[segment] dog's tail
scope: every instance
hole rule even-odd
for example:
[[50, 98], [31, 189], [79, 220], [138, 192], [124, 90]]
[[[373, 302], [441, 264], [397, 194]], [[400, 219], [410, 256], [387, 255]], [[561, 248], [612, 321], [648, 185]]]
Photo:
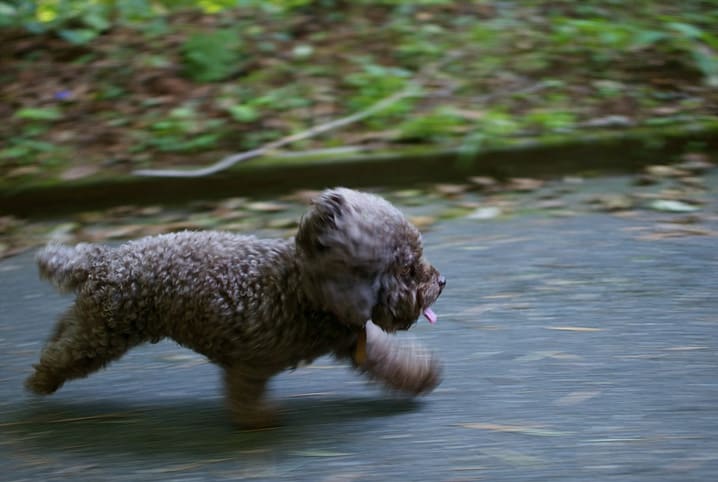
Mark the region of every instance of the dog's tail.
[[37, 253], [36, 259], [41, 277], [47, 279], [55, 285], [58, 290], [68, 292], [77, 290], [84, 284], [88, 277], [92, 264], [109, 248], [98, 245], [83, 243], [73, 247], [57, 244], [49, 244]]

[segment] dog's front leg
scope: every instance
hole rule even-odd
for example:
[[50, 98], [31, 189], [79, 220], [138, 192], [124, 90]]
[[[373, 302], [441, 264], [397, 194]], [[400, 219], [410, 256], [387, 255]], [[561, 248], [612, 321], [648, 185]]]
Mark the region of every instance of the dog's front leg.
[[439, 361], [433, 354], [419, 344], [408, 340], [404, 341], [388, 334], [369, 320], [359, 337], [352, 357], [356, 366], [364, 371], [372, 378], [392, 389], [398, 390], [413, 395], [419, 395], [429, 393], [440, 383], [442, 369]]
[[235, 367], [225, 367], [224, 374], [228, 405], [234, 421], [243, 428], [252, 429], [272, 427], [277, 425], [277, 411], [265, 400], [267, 382], [272, 375], [258, 372], [246, 367], [237, 366]]

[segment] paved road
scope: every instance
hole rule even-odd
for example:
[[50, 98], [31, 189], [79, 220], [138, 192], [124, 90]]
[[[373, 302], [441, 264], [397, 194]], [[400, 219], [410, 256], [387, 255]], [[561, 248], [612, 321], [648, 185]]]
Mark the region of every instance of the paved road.
[[[425, 236], [429, 257], [447, 276], [450, 284], [435, 309], [441, 318], [435, 327], [422, 322], [412, 333], [439, 352], [447, 368], [442, 387], [425, 399], [414, 402], [388, 397], [345, 369], [324, 358], [313, 366], [279, 376], [272, 389], [285, 411], [285, 426], [271, 431], [243, 432], [232, 429], [223, 410], [217, 370], [200, 357], [166, 342], [137, 349], [102, 373], [68, 385], [50, 399], [34, 400], [22, 392], [21, 385], [55, 316], [70, 302], [37, 279], [29, 254], [0, 262], [0, 480], [129, 480], [178, 481], [231, 480], [382, 481], [386, 480], [711, 481], [718, 472], [718, 247], [716, 236], [688, 236], [657, 240], [651, 238], [664, 214], [643, 213], [628, 218], [596, 213], [563, 218], [536, 214], [505, 220], [444, 222]], [[718, 230], [718, 203], [715, 195], [704, 208], [702, 229]]]

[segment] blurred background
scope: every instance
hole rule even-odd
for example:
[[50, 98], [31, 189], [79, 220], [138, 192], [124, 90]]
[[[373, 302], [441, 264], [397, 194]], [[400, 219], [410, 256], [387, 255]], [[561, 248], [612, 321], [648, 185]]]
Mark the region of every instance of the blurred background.
[[[437, 157], [447, 151], [462, 157], [465, 164], [485, 150], [523, 145], [526, 140], [549, 145], [596, 137], [605, 132], [653, 130], [644, 136], [648, 139], [691, 129], [715, 130], [718, 80], [718, 8], [715, 1], [639, 1], [512, 1], [387, 0], [333, 1], [329, 0], [249, 1], [50, 0], [0, 2], [1, 75], [0, 188], [4, 193], [71, 181], [121, 178], [138, 170], [209, 166], [231, 154], [265, 148], [258, 157], [274, 154], [288, 163], [374, 159], [381, 152], [406, 158]], [[30, 209], [20, 197], [14, 209]], [[3, 199], [5, 211], [14, 198]]]
[[[464, 181], [471, 175], [517, 177], [552, 172], [559, 160], [564, 171], [581, 173], [608, 162], [615, 168], [635, 168], [634, 157], [646, 147], [662, 148], [673, 157], [706, 147], [706, 139], [714, 139], [718, 117], [718, 7], [715, 1], [507, 1], [295, 0], [251, 1], [49, 0], [0, 2], [0, 117], [0, 211], [17, 216], [94, 207], [290, 192], [295, 189], [340, 184], [373, 186], [390, 183], [415, 185], [427, 181]], [[164, 179], [168, 169], [203, 168], [248, 151], [250, 162], [214, 167], [226, 180], [230, 168], [246, 170], [231, 181], [189, 181], [170, 183], [138, 179], [149, 170]], [[564, 153], [559, 147], [584, 143], [584, 150]], [[677, 137], [681, 142], [670, 153], [665, 140]], [[604, 155], [595, 150], [598, 145], [615, 149]], [[0, 226], [6, 234], [13, 221], [6, 219]], [[640, 161], [653, 162], [654, 150]], [[6, 244], [0, 252], [16, 252]]]
[[[584, 480], [706, 481], [718, 474], [717, 337], [718, 223], [718, 0], [474, 0], [273, 0], [161, 1], [139, 0], [0, 0], [0, 461], [3, 480], [309, 480], [313, 481], [396, 480]], [[34, 400], [21, 389], [52, 322], [71, 301], [37, 279], [32, 250], [47, 242], [109, 242], [186, 229], [217, 229], [287, 238], [318, 189], [335, 185], [366, 188], [388, 197], [422, 230], [428, 257], [449, 280], [436, 306], [438, 326], [420, 323], [410, 332], [436, 351], [446, 366], [444, 383], [424, 401], [396, 400], [329, 360], [280, 376], [272, 389], [283, 410], [283, 427], [266, 432], [240, 432], [228, 423], [216, 370], [204, 358], [167, 342], [140, 347], [100, 374], [70, 384], [50, 399]]]

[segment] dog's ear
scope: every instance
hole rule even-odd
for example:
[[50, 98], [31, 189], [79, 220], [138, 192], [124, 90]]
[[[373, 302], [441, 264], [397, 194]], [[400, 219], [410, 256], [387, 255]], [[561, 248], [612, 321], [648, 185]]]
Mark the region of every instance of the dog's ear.
[[296, 239], [297, 248], [304, 275], [305, 290], [311, 301], [339, 318], [342, 322], [362, 327], [371, 317], [372, 309], [377, 303], [381, 277], [390, 256], [385, 236], [377, 232], [371, 205], [375, 197], [345, 189], [327, 190], [316, 200], [306, 215], [302, 218]]

